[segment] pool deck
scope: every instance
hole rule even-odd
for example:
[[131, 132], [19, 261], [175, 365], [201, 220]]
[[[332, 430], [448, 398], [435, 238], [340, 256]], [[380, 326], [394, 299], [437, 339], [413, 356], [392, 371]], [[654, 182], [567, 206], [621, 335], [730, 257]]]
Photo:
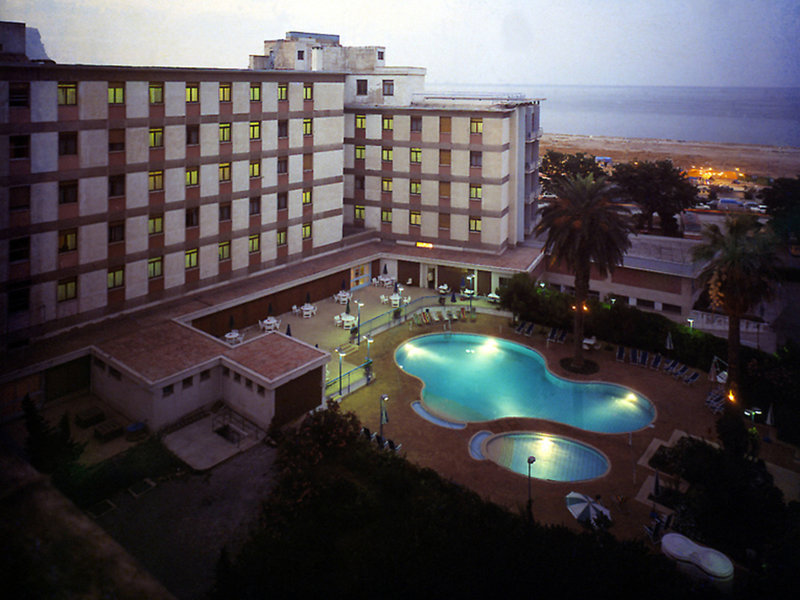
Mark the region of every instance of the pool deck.
[[[559, 359], [572, 355], [571, 335], [564, 344], [548, 343], [540, 330], [528, 337], [514, 333], [506, 317], [480, 314], [475, 322], [453, 323], [452, 331], [487, 334], [508, 339], [532, 347], [546, 358], [549, 369], [560, 376], [578, 381], [607, 381], [629, 387], [650, 399], [657, 408], [657, 418], [651, 426], [629, 434], [605, 434], [589, 432], [554, 422], [525, 418], [508, 418], [490, 422], [473, 423], [460, 430], [442, 428], [420, 417], [410, 405], [420, 398], [422, 382], [399, 369], [394, 362], [394, 350], [401, 342], [414, 336], [443, 331], [441, 323], [423, 327], [401, 326], [377, 335], [371, 349], [376, 379], [368, 386], [352, 393], [342, 400], [343, 409], [356, 412], [364, 425], [375, 431], [379, 428], [379, 399], [382, 394], [389, 394], [388, 412], [391, 421], [383, 427], [384, 436], [404, 445], [401, 451], [412, 462], [435, 470], [444, 477], [473, 490], [485, 498], [514, 510], [523, 511], [527, 501], [527, 479], [487, 460], [479, 461], [470, 457], [469, 440], [477, 431], [486, 430], [496, 433], [524, 430], [546, 432], [578, 440], [599, 449], [610, 459], [611, 467], [606, 476], [585, 482], [565, 483], [532, 479], [533, 514], [537, 521], [548, 524], [562, 524], [578, 531], [581, 527], [565, 508], [565, 497], [571, 490], [602, 498], [600, 502], [610, 509], [614, 523], [610, 531], [619, 538], [647, 539], [642, 525], [649, 524], [652, 505], [646, 498], [652, 488], [654, 471], [645, 463], [657, 447], [674, 439], [678, 430], [716, 443], [715, 417], [703, 402], [712, 385], [705, 376], [690, 387], [664, 373], [616, 361], [614, 350], [591, 350], [585, 356], [599, 364], [599, 372], [588, 376], [570, 374], [559, 367]], [[789, 474], [787, 496], [800, 494], [800, 463], [796, 459], [796, 448], [776, 442], [762, 444], [761, 457]], [[775, 439], [775, 431], [759, 424], [762, 435]], [[661, 474], [661, 485], [674, 485], [670, 478]]]

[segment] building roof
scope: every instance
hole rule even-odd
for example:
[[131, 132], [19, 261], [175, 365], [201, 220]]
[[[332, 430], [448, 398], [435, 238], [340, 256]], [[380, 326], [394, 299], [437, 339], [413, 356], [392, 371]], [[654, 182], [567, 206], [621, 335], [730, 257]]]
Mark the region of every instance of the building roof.
[[264, 336], [225, 351], [225, 356], [246, 368], [261, 375], [275, 386], [309, 369], [328, 362], [329, 353], [314, 347], [306, 343], [279, 332], [273, 332]]

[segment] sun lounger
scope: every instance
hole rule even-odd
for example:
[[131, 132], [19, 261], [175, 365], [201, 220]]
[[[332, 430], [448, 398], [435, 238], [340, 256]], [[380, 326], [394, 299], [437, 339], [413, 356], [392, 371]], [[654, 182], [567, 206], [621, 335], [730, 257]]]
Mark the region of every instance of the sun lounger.
[[649, 360], [649, 355], [648, 351], [641, 351], [640, 357], [639, 360], [639, 365], [643, 367], [647, 367]]
[[680, 379], [681, 378], [685, 375], [688, 370], [688, 366], [686, 365], [681, 365], [680, 368], [674, 371], [673, 375], [676, 379]]
[[465, 307], [461, 307], [460, 314], [461, 312], [460, 316], [461, 320], [465, 320], [467, 319], [467, 315]]
[[524, 330], [527, 323], [526, 321], [521, 321], [515, 330], [515, 333], [520, 334], [522, 334]]
[[684, 384], [689, 385], [693, 384], [698, 379], [700, 375], [699, 372], [696, 371], [694, 372], [684, 379]]
[[644, 526], [645, 531], [648, 537], [653, 544], [658, 544], [660, 541], [662, 529], [662, 523], [659, 521], [652, 526]]
[[704, 403], [709, 406], [717, 402], [724, 397], [724, 390], [720, 388], [715, 388], [710, 391]]
[[415, 325], [420, 326], [422, 326], [423, 323], [419, 313], [413, 313], [413, 318]]
[[530, 322], [525, 330], [524, 335], [528, 337], [532, 335], [535, 325], [533, 322]]
[[626, 351], [625, 347], [620, 345], [621, 346], [618, 346], [616, 354], [616, 358], [617, 362], [624, 362], [625, 358]]
[[660, 354], [656, 354], [653, 359], [650, 365], [650, 368], [654, 370], [658, 370], [660, 366], [663, 359], [662, 355]]
[[630, 362], [631, 364], [638, 365], [639, 361], [639, 352], [636, 348], [631, 348], [630, 351]]
[[677, 359], [674, 359], [664, 366], [664, 372], [668, 374], [670, 374], [678, 367], [680, 363]]
[[365, 437], [369, 440], [371, 440], [372, 435], [370, 431], [367, 427], [362, 427], [362, 432]]
[[402, 443], [399, 444], [395, 444], [392, 439], [387, 439], [386, 442], [386, 447], [391, 450], [395, 452], [398, 452], [401, 448], [402, 447]]
[[553, 327], [552, 327], [548, 334], [547, 338], [547, 342], [553, 342], [556, 340], [558, 332], [557, 328]]
[[439, 322], [441, 319], [438, 311], [431, 311], [431, 315], [433, 319], [434, 322]]
[[568, 333], [566, 329], [562, 329], [559, 334], [558, 336], [557, 343], [564, 343], [566, 339]]
[[373, 439], [381, 450], [382, 449], [386, 446], [386, 439], [379, 435], [375, 435]]

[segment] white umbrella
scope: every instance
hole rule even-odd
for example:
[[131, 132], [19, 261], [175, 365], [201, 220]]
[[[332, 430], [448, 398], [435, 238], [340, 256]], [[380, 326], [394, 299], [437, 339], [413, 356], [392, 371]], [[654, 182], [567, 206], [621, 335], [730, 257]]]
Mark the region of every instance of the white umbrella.
[[574, 491], [566, 495], [566, 506], [570, 513], [580, 522], [589, 522], [593, 525], [598, 515], [603, 514], [610, 520], [611, 518], [609, 510], [588, 496]]
[[768, 425], [773, 426], [774, 424], [773, 408], [773, 404], [770, 404], [767, 414], [765, 422]]
[[668, 332], [665, 345], [666, 350], [673, 350], [674, 348], [673, 340], [672, 339], [671, 332]]

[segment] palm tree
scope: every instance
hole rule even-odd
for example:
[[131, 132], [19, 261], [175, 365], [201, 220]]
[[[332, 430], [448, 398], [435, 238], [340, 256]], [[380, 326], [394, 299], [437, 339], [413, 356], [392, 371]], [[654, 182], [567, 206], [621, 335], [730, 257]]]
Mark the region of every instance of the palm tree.
[[580, 369], [583, 365], [583, 351], [582, 347], [585, 303], [588, 296], [591, 269], [593, 264], [599, 274], [604, 277], [622, 262], [623, 256], [631, 244], [628, 236], [631, 230], [628, 210], [622, 206], [611, 202], [609, 198], [610, 187], [602, 176], [595, 179], [591, 173], [584, 176], [572, 175], [555, 179], [551, 188], [557, 199], [541, 210], [541, 219], [535, 229], [536, 234], [547, 233], [545, 250], [556, 262], [562, 261], [574, 272], [575, 280], [574, 350], [573, 367]]
[[772, 298], [773, 284], [777, 280], [776, 261], [776, 239], [772, 231], [762, 226], [755, 215], [740, 215], [726, 218], [724, 233], [717, 224], [707, 225], [703, 232], [705, 242], [693, 248], [692, 254], [695, 261], [707, 261], [699, 276], [701, 284], [708, 287], [712, 307], [720, 308], [728, 315], [728, 374], [727, 385], [730, 390], [738, 391], [739, 375], [740, 324], [743, 316], [761, 302]]

